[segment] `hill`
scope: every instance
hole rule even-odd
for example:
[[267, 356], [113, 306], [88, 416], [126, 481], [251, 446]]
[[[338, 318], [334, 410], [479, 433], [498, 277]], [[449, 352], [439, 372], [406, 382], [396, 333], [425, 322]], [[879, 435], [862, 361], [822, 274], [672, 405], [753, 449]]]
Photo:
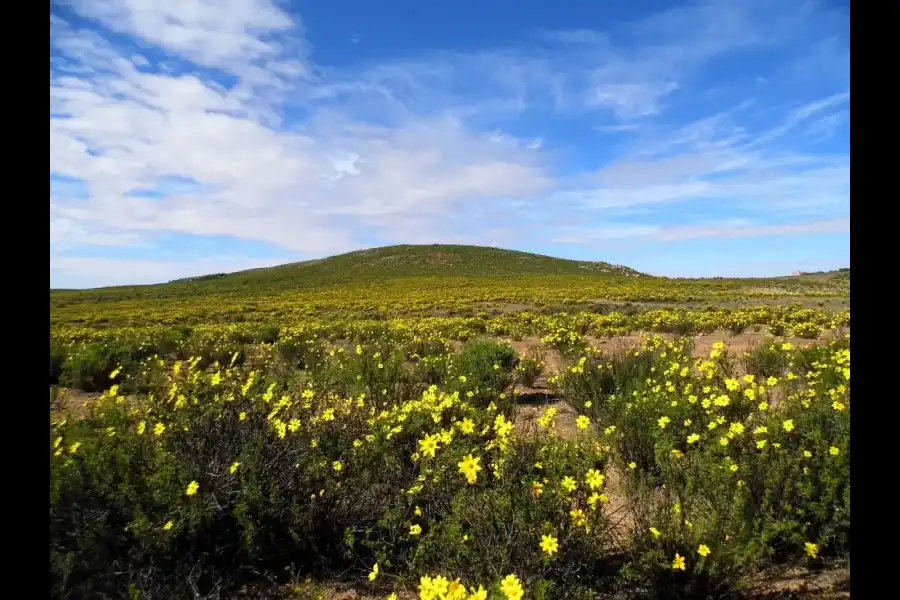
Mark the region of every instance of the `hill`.
[[[649, 277], [630, 268], [599, 261], [577, 261], [518, 251], [489, 247], [458, 245], [397, 245], [357, 251], [325, 258], [237, 272], [201, 275], [148, 286], [121, 286], [74, 292], [78, 295], [157, 295], [164, 290], [167, 294], [180, 295], [266, 291], [308, 291], [339, 286], [345, 287], [412, 278], [468, 278], [505, 279], [528, 276], [573, 275], [603, 277]], [[52, 296], [62, 290], [51, 290]]]
[[264, 280], [268, 282], [291, 280], [302, 286], [337, 283], [346, 284], [397, 278], [446, 276], [450, 277], [511, 276], [530, 274], [541, 275], [583, 274], [643, 276], [643, 274], [627, 267], [596, 261], [577, 261], [518, 251], [489, 247], [458, 245], [397, 245], [356, 251], [326, 258], [228, 274], [216, 274], [178, 280], [169, 283], [229, 278], [244, 281]]
[[807, 305], [844, 305], [849, 297], [849, 276], [818, 275], [761, 279], [673, 279], [646, 275], [629, 268], [602, 262], [577, 261], [497, 248], [455, 245], [402, 245], [356, 251], [326, 258], [227, 274], [210, 274], [154, 285], [114, 287], [75, 291], [50, 290], [51, 324], [99, 327], [258, 321], [292, 322], [312, 318], [392, 318], [397, 316], [471, 314], [477, 311], [573, 310], [593, 305], [593, 310], [607, 311], [626, 303], [681, 305], [704, 303], [786, 302], [801, 301]]

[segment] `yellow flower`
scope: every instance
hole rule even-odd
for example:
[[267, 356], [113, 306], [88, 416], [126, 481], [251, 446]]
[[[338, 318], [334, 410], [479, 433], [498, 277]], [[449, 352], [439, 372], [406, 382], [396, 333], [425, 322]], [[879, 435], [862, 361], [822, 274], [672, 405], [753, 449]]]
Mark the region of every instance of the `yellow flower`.
[[833, 456], [837, 456], [840, 452], [838, 448], [833, 446], [829, 448], [829, 454]]
[[740, 383], [737, 379], [729, 378], [725, 380], [726, 387], [730, 391], [736, 391], [740, 389]]
[[240, 465], [240, 462], [235, 462], [230, 466], [229, 471], [229, 473], [232, 474], [236, 472]]
[[343, 464], [339, 461], [335, 461], [332, 463], [332, 467], [335, 472], [340, 472], [343, 468]]
[[633, 461], [628, 464], [628, 468], [631, 470], [635, 470], [637, 466], [636, 464], [637, 463]]
[[590, 469], [586, 475], [586, 481], [592, 491], [599, 488], [604, 484], [605, 476], [595, 469]]
[[698, 549], [698, 553], [701, 557], [705, 557], [709, 555], [711, 551], [709, 547], [705, 544], [701, 544]]
[[672, 565], [672, 570], [685, 570], [686, 566], [685, 559], [680, 554], [676, 553]]
[[422, 515], [422, 511], [420, 507], [419, 506], [415, 506], [414, 510], [414, 514], [417, 516], [421, 516]]
[[418, 442], [419, 449], [424, 455], [429, 456], [433, 458], [438, 448], [438, 441], [435, 437], [431, 436], [427, 436], [426, 438]]
[[581, 526], [586, 523], [585, 512], [581, 509], [574, 509], [570, 511], [570, 515], [572, 519], [575, 526]]
[[649, 530], [652, 535], [656, 538], [660, 537], [661, 533], [658, 529], [654, 527], [650, 527]]
[[413, 536], [416, 536], [421, 534], [422, 533], [422, 529], [421, 525], [417, 524], [413, 524], [410, 528], [409, 534]]
[[795, 426], [792, 419], [787, 419], [789, 420], [785, 420], [782, 424], [783, 428], [786, 432], [790, 432], [794, 430]]
[[687, 443], [689, 444], [693, 444], [699, 441], [700, 439], [700, 435], [695, 433], [690, 435], [687, 438]]
[[817, 558], [819, 549], [818, 545], [810, 542], [805, 542], [805, 551], [807, 555], [811, 558]]
[[541, 483], [536, 481], [531, 484], [532, 492], [534, 496], [540, 496], [543, 492], [545, 486]]
[[448, 590], [443, 598], [445, 600], [464, 600], [466, 597], [466, 593], [464, 585], [458, 579], [449, 583]]
[[199, 488], [199, 484], [195, 481], [191, 481], [187, 487], [186, 491], [186, 495], [191, 496], [195, 495]]
[[469, 484], [474, 484], [477, 480], [477, 472], [483, 468], [479, 465], [480, 457], [473, 457], [472, 454], [468, 454], [458, 463], [459, 473], [465, 476]]
[[480, 584], [477, 589], [475, 588], [470, 588], [469, 600], [487, 600], [487, 591]]
[[580, 415], [576, 420], [576, 425], [579, 429], [583, 430], [587, 429], [590, 425], [590, 419], [584, 415]]
[[834, 401], [832, 404], [833, 409], [836, 411], [841, 412], [845, 409], [845, 405], [842, 403], [838, 401]]
[[588, 503], [592, 510], [596, 510], [597, 503], [603, 503], [608, 502], [609, 498], [606, 494], [599, 494], [595, 492], [587, 499]]
[[138, 435], [143, 435], [145, 431], [146, 426], [146, 422], [142, 420], [138, 423], [137, 428], [136, 430]]
[[166, 428], [164, 424], [162, 423], [157, 423], [154, 427], [154, 435], [156, 436], [160, 436], [164, 433]]
[[549, 557], [558, 552], [558, 548], [559, 546], [557, 538], [551, 535], [543, 535], [540, 545], [541, 548]]
[[246, 415], [247, 416], [245, 411], [241, 411], [239, 414], [239, 421], [243, 421], [246, 419]]
[[658, 418], [658, 425], [661, 429], [665, 429], [665, 428], [670, 421], [670, 417], [665, 416]]
[[171, 520], [164, 524], [163, 529], [163, 530], [168, 531], [172, 529], [174, 525], [174, 524]]
[[369, 581], [373, 581], [378, 577], [379, 571], [379, 567], [378, 563], [375, 563], [373, 567], [371, 572], [368, 575], [368, 579]]
[[514, 574], [509, 574], [501, 581], [501, 589], [508, 600], [521, 600], [524, 594], [524, 592], [519, 580]]
[[562, 479], [561, 485], [564, 490], [568, 492], [572, 492], [578, 487], [575, 481], [571, 476], [567, 476]]

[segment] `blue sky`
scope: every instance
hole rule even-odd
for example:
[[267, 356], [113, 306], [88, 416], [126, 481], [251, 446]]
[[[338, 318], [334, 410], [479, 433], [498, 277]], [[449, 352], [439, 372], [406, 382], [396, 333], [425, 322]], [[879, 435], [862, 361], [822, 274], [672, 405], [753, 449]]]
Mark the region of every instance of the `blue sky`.
[[222, 0], [57, 0], [50, 6], [50, 287], [82, 287], [159, 282], [186, 276], [266, 266], [396, 243], [453, 243], [488, 245], [627, 265], [652, 274], [675, 276], [752, 276], [849, 267], [849, 3], [832, 1], [710, 0], [695, 2], [421, 2]]

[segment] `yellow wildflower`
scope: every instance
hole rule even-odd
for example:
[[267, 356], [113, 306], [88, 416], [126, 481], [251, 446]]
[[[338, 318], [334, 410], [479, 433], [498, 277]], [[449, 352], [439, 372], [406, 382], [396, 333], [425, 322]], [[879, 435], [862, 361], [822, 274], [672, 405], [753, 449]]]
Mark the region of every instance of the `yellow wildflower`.
[[540, 546], [544, 553], [550, 556], [558, 552], [558, 548], [559, 546], [557, 538], [551, 535], [543, 535], [541, 540]]

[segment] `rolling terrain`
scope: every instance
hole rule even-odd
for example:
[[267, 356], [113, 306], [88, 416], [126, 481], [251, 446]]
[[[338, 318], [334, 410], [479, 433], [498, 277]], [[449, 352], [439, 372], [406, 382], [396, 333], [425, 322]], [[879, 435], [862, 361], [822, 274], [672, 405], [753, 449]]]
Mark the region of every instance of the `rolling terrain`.
[[798, 301], [807, 305], [841, 307], [849, 296], [849, 271], [762, 279], [675, 279], [646, 275], [631, 268], [602, 262], [576, 261], [488, 247], [437, 245], [401, 245], [358, 251], [327, 258], [228, 274], [211, 274], [159, 284], [50, 292], [51, 324], [112, 326], [169, 323], [239, 322], [278, 319], [291, 321], [314, 316], [368, 316], [373, 318], [506, 312], [538, 309], [556, 311], [591, 308], [604, 311], [630, 306], [635, 310], [665, 306], [736, 305], [749, 302], [781, 304]]

